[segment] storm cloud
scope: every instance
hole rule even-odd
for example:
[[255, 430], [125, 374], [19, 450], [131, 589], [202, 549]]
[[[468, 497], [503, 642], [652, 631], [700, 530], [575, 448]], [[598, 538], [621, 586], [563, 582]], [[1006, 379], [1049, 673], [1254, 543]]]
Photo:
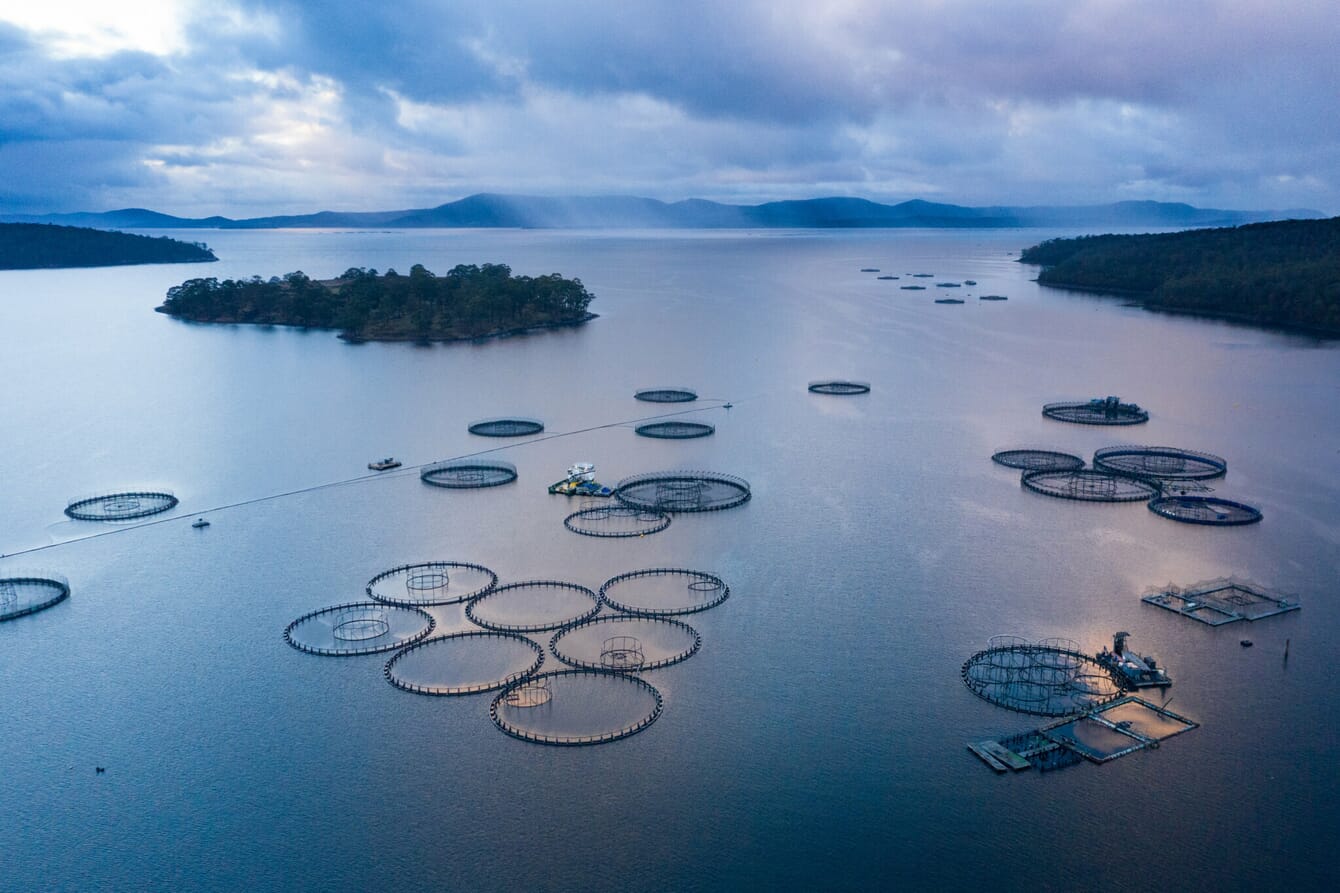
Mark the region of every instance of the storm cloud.
[[1329, 0], [1186, 0], [1173, 6], [1150, 0], [1029, 0], [1008, 4], [967, 0], [835, 0], [824, 4], [776, 2], [521, 2], [154, 2], [128, 4], [136, 13], [52, 0], [40, 7], [0, 0], [0, 208], [13, 213], [145, 206], [185, 215], [274, 213], [430, 206], [481, 190], [565, 194], [630, 193], [670, 200], [693, 196], [743, 202], [839, 194], [889, 201], [917, 197], [964, 203], [1080, 203], [1147, 198], [1236, 207], [1305, 207], [1340, 212], [1340, 67], [1335, 53], [1340, 23]]

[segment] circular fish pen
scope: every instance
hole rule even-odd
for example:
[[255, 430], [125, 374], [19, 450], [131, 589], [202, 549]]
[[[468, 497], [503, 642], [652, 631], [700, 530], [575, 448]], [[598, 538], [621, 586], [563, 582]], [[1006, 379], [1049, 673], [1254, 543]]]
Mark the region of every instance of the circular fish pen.
[[972, 655], [961, 667], [962, 681], [971, 692], [989, 702], [1017, 712], [1045, 716], [1065, 716], [1084, 712], [1121, 696], [1123, 689], [1117, 678], [1093, 658], [1080, 652], [1077, 643], [1067, 639], [1052, 638], [1034, 642], [1014, 636], [995, 636], [988, 642], [988, 648]]
[[520, 635], [494, 631], [464, 631], [420, 641], [398, 652], [384, 666], [384, 675], [388, 682], [400, 689], [418, 694], [445, 696], [467, 695], [502, 688], [536, 673], [544, 662], [544, 651], [537, 643]]
[[1217, 478], [1226, 474], [1227, 465], [1224, 459], [1211, 454], [1172, 447], [1150, 446], [1113, 446], [1096, 450], [1093, 460], [1093, 468], [1106, 471], [1154, 477], [1167, 480], [1205, 480]]
[[1103, 399], [1096, 399], [1085, 401], [1052, 403], [1044, 405], [1042, 412], [1043, 416], [1059, 421], [1081, 424], [1098, 425], [1127, 425], [1143, 423], [1149, 421], [1149, 413], [1134, 403], [1123, 403], [1113, 396]]
[[472, 599], [466, 606], [466, 615], [470, 621], [486, 629], [516, 633], [545, 631], [584, 621], [594, 616], [601, 608], [598, 594], [587, 588], [573, 583], [551, 580], [534, 580], [508, 584], [494, 588]]
[[1084, 458], [1064, 452], [1041, 449], [1020, 448], [1003, 450], [994, 453], [991, 458], [994, 462], [1007, 467], [1029, 471], [1043, 470], [1048, 471], [1064, 471], [1082, 469], [1085, 464]]
[[617, 672], [585, 669], [567, 669], [540, 674], [514, 682], [495, 697], [490, 707], [490, 716], [500, 730], [513, 737], [535, 743], [559, 746], [578, 746], [608, 743], [636, 734], [651, 725], [663, 711], [663, 699], [659, 691], [641, 678]]
[[549, 645], [551, 651], [562, 663], [579, 668], [621, 670], [627, 672], [645, 671], [673, 665], [694, 655], [701, 646], [701, 635], [693, 628], [682, 622], [666, 618], [610, 615], [596, 618], [560, 630], [552, 636]]
[[812, 393], [831, 395], [857, 395], [869, 393], [871, 389], [869, 382], [863, 382], [843, 380], [821, 380], [808, 383], [808, 391]]
[[70, 500], [64, 511], [65, 515], [75, 520], [98, 521], [118, 521], [131, 520], [151, 516], [170, 510], [178, 505], [178, 500], [172, 492], [164, 490], [142, 490], [95, 494]]
[[735, 476], [711, 472], [695, 471], [663, 471], [632, 476], [619, 482], [613, 495], [622, 504], [652, 512], [704, 512], [728, 509], [744, 504], [752, 497], [748, 482]]
[[473, 423], [468, 426], [469, 433], [481, 436], [500, 438], [505, 438], [527, 436], [540, 433], [544, 430], [544, 424], [540, 420], [529, 418], [517, 418], [510, 417], [480, 420]]
[[600, 599], [614, 610], [627, 614], [648, 617], [662, 617], [700, 612], [718, 606], [729, 597], [729, 587], [722, 579], [712, 574], [695, 570], [672, 568], [652, 568], [620, 574], [606, 581], [600, 588]]
[[1040, 470], [1024, 472], [1021, 478], [1022, 486], [1031, 491], [1048, 496], [1079, 501], [1098, 502], [1122, 502], [1145, 501], [1160, 495], [1160, 486], [1155, 482], [1144, 478], [1089, 469], [1069, 470]]
[[70, 593], [69, 581], [61, 575], [45, 572], [24, 572], [0, 578], [0, 622], [11, 620], [47, 609], [66, 599]]
[[1263, 515], [1259, 509], [1242, 503], [1216, 497], [1179, 495], [1162, 497], [1151, 500], [1148, 505], [1150, 510], [1163, 517], [1186, 523], [1220, 526], [1238, 526], [1256, 523], [1262, 520]]
[[319, 655], [348, 656], [384, 652], [411, 644], [429, 636], [437, 624], [434, 618], [420, 608], [373, 603], [348, 603], [320, 609], [297, 618], [285, 628], [284, 639], [297, 650]]
[[450, 460], [434, 463], [424, 467], [420, 475], [422, 482], [433, 486], [452, 489], [486, 488], [511, 483], [517, 479], [516, 465], [498, 460], [468, 460]]
[[671, 524], [671, 517], [664, 512], [621, 505], [598, 505], [573, 512], [564, 518], [564, 526], [572, 532], [587, 536], [609, 538], [641, 537], [665, 530]]
[[698, 399], [698, 394], [692, 389], [681, 387], [659, 387], [637, 390], [634, 395], [635, 399], [645, 402], [662, 403], [673, 403], [692, 402]]
[[376, 601], [385, 604], [413, 607], [454, 604], [476, 598], [494, 589], [498, 579], [493, 571], [483, 566], [466, 562], [438, 561], [399, 566], [385, 571], [372, 578], [365, 588], [366, 595]]
[[689, 421], [662, 421], [639, 425], [635, 429], [636, 434], [644, 437], [664, 439], [690, 439], [704, 437], [714, 434], [716, 428], [708, 423]]

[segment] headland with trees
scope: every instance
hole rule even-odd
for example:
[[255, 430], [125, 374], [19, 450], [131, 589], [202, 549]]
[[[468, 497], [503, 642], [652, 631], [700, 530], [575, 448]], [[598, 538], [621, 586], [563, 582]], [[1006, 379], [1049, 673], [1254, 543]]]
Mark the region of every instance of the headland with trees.
[[1197, 314], [1326, 334], [1340, 334], [1340, 217], [1316, 220], [1293, 220], [1157, 234], [1090, 236], [1049, 240], [1024, 250], [1020, 262], [1043, 265], [1037, 281], [1045, 285], [1134, 296], [1151, 309]]
[[209, 262], [218, 260], [211, 250], [202, 243], [186, 242], [164, 237], [153, 237], [96, 229], [48, 224], [0, 223], [0, 270], [72, 268], [165, 263]]

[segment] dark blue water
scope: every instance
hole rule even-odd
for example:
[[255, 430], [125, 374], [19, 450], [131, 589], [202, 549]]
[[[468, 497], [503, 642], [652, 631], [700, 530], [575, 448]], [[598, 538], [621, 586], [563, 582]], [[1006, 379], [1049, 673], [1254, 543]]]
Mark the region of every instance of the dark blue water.
[[[71, 578], [72, 598], [47, 612], [0, 626], [0, 890], [252, 889], [913, 888], [1323, 888], [1336, 879], [1328, 844], [1340, 827], [1335, 640], [1340, 636], [1340, 350], [1333, 344], [1208, 321], [1153, 315], [1107, 299], [1040, 290], [1013, 256], [1048, 233], [615, 233], [437, 231], [405, 233], [210, 232], [218, 265], [0, 273], [3, 488], [0, 571], [47, 567]], [[505, 738], [487, 719], [488, 696], [427, 699], [388, 686], [378, 656], [338, 659], [299, 654], [282, 641], [284, 624], [315, 607], [361, 598], [365, 581], [387, 567], [426, 559], [481, 562], [509, 581], [551, 576], [595, 588], [613, 574], [666, 563], [714, 572], [732, 586], [726, 604], [690, 618], [705, 644], [688, 662], [646, 674], [665, 697], [665, 713], [648, 731], [606, 747], [551, 749]], [[503, 261], [520, 273], [578, 275], [597, 296], [587, 327], [471, 346], [346, 345], [327, 332], [183, 324], [151, 311], [167, 288], [190, 276], [334, 275], [351, 265], [433, 268]], [[998, 779], [966, 751], [963, 742], [1038, 725], [972, 697], [959, 681], [960, 663], [995, 633], [1068, 637], [1095, 651], [1119, 628], [1170, 668], [1174, 708], [1203, 727], [1115, 763]], [[1178, 525], [1135, 505], [1077, 505], [1028, 493], [989, 454], [1028, 442], [1081, 452], [1129, 440], [1212, 451], [1230, 463], [1215, 493], [1259, 505], [1265, 522], [1237, 530]], [[755, 497], [739, 510], [677, 518], [667, 531], [634, 541], [579, 538], [561, 527], [571, 503], [543, 491], [573, 461], [596, 461], [603, 480], [666, 467], [701, 467], [747, 477]], [[368, 460], [394, 453], [409, 465], [501, 445], [466, 433], [470, 420], [506, 414], [538, 416], [556, 438], [506, 448], [520, 480], [494, 490], [453, 492], [422, 486], [414, 471], [267, 500], [266, 496], [359, 476]], [[1300, 595], [1302, 612], [1216, 630], [1139, 603], [1145, 586], [1236, 574]], [[81, 540], [108, 527], [64, 521], [66, 499], [88, 491], [147, 483], [171, 487], [183, 502], [168, 522]], [[715, 436], [682, 443], [638, 438], [628, 423], [663, 409], [631, 399], [639, 386], [693, 385]], [[1043, 402], [1116, 393], [1151, 409], [1149, 425], [1118, 431], [1061, 425], [1040, 417]], [[815, 397], [804, 386], [822, 376], [872, 381], [864, 398]], [[963, 306], [936, 305], [933, 282], [969, 279]], [[922, 293], [857, 270], [936, 274]], [[467, 627], [462, 608], [434, 609], [443, 632]], [[188, 526], [196, 515], [225, 504], [204, 532]], [[979, 303], [967, 294], [1006, 293], [1009, 302]]]

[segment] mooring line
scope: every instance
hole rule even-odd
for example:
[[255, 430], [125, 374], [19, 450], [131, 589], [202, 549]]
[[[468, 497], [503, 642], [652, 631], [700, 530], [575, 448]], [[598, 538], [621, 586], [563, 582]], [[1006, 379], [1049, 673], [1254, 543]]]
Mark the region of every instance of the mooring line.
[[178, 515], [126, 525], [73, 538], [0, 555], [0, 561], [111, 535], [158, 525], [184, 521], [190, 518], [344, 486], [378, 480], [397, 479], [439, 463], [464, 460], [555, 439], [559, 439], [611, 428], [627, 426], [687, 414], [720, 408], [728, 401], [722, 401], [716, 406], [703, 406], [586, 427], [569, 431], [552, 433], [452, 457], [406, 466], [392, 472], [377, 472], [261, 496]]

